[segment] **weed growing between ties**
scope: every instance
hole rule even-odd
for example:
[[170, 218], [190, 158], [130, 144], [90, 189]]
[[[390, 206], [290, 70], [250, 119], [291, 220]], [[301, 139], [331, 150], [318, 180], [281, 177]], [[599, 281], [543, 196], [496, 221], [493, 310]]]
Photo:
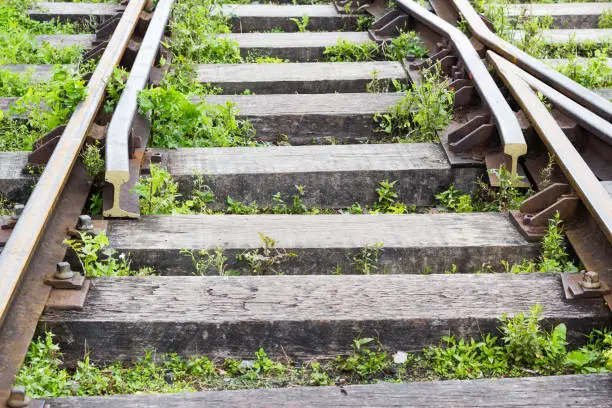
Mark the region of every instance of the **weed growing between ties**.
[[362, 43], [356, 43], [340, 38], [335, 45], [326, 47], [323, 53], [325, 61], [334, 62], [352, 62], [371, 61], [379, 59], [383, 56], [390, 60], [403, 62], [404, 59], [412, 57], [419, 58], [424, 58], [428, 52], [420, 38], [413, 30], [408, 32], [403, 32], [398, 36], [393, 38], [388, 45], [380, 46], [371, 41]]
[[281, 248], [276, 248], [277, 241], [266, 235], [258, 233], [262, 243], [260, 248], [250, 250], [246, 250], [236, 256], [236, 260], [247, 263], [252, 274], [257, 275], [264, 275], [268, 274], [283, 275], [281, 267], [285, 262], [292, 258], [297, 258], [298, 255]]
[[305, 215], [328, 214], [398, 214], [413, 213], [417, 211], [416, 205], [409, 205], [402, 202], [399, 198], [399, 194], [396, 190], [398, 181], [382, 180], [376, 189], [377, 201], [370, 206], [363, 205], [356, 203], [346, 209], [337, 209], [313, 207], [309, 207], [303, 202], [308, 190], [305, 186], [295, 185], [296, 192], [287, 203], [279, 191], [271, 197], [272, 204], [267, 206], [259, 206], [256, 202], [246, 203], [233, 199], [229, 195], [226, 200], [226, 208], [222, 210], [214, 210], [210, 208], [211, 203], [215, 202], [214, 192], [205, 183], [203, 175], [195, 176], [194, 187], [189, 198], [183, 198], [179, 192], [179, 185], [165, 168], [151, 164], [150, 175], [142, 175], [132, 190], [140, 196], [140, 205], [142, 214], [230, 214], [242, 215], [263, 214], [301, 214]]
[[414, 85], [406, 91], [404, 98], [386, 112], [376, 114], [373, 119], [380, 131], [386, 133], [390, 140], [398, 142], [439, 142], [437, 132], [446, 128], [452, 119], [454, 98], [454, 92], [448, 88], [448, 83], [441, 71], [440, 65], [438, 64], [433, 67], [422, 72], [422, 80], [418, 85]]
[[498, 266], [489, 264], [484, 264], [477, 270], [471, 272], [475, 273], [523, 273], [546, 272], [578, 272], [580, 268], [570, 254], [568, 250], [568, 246], [563, 231], [563, 225], [558, 213], [549, 222], [546, 233], [542, 239], [539, 258], [533, 259], [525, 259], [518, 263], [513, 263], [502, 260]]
[[252, 146], [256, 145], [253, 138], [255, 131], [248, 121], [236, 118], [237, 110], [233, 104], [228, 102], [224, 105], [212, 105], [203, 101], [195, 103], [186, 95], [172, 88], [167, 89], [159, 87], [141, 91], [138, 96], [138, 102], [140, 110], [143, 114], [150, 116], [152, 131], [151, 147], [171, 148], [182, 147], [213, 147]]
[[119, 254], [113, 249], [109, 245], [108, 239], [104, 233], [95, 234], [81, 233], [80, 239], [75, 239], [65, 240], [64, 242], [76, 255], [80, 263], [81, 269], [86, 277], [119, 276], [144, 276], [153, 274], [152, 268], [146, 267], [136, 271], [131, 269], [131, 262], [128, 255], [123, 253]]
[[612, 69], [608, 64], [607, 52], [600, 50], [596, 50], [593, 57], [586, 60], [579, 60], [573, 55], [569, 58], [567, 63], [554, 67], [560, 72], [571, 79], [586, 87], [591, 89], [612, 87]]
[[13, 120], [0, 113], [0, 150], [31, 150], [32, 143], [46, 133], [67, 122], [78, 103], [86, 96], [87, 90], [85, 83], [80, 74], [70, 72], [59, 66], [55, 66], [50, 81], [38, 84], [31, 84], [25, 89], [20, 86], [12, 89], [23, 91], [18, 100], [10, 107], [9, 114], [25, 116], [25, 120]]
[[517, 174], [514, 175], [502, 165], [499, 169], [492, 169], [488, 171], [494, 174], [499, 181], [500, 185], [496, 187], [489, 186], [485, 181], [479, 180], [477, 183], [478, 188], [474, 196], [467, 194], [463, 194], [452, 185], [446, 190], [436, 195], [435, 197], [441, 207], [446, 210], [453, 212], [463, 213], [470, 212], [502, 212], [510, 210], [518, 210], [522, 202], [532, 193], [530, 189], [516, 187], [517, 182], [521, 181], [524, 177]]
[[[518, 3], [514, 0], [498, 0], [492, 1], [477, 0], [475, 4], [476, 9], [492, 21], [496, 34], [535, 57], [540, 59], [553, 58], [572, 59], [576, 57], [593, 58], [598, 50], [609, 57], [612, 50], [608, 39], [597, 42], [587, 41], [578, 43], [573, 37], [566, 43], [553, 44], [546, 42], [543, 36], [543, 32], [551, 28], [552, 22], [552, 16], [544, 16], [538, 17], [530, 16], [526, 9], [518, 18], [513, 19], [509, 16], [507, 4]], [[610, 12], [604, 12], [600, 18], [599, 23], [600, 28], [606, 28], [610, 22]]]
[[512, 317], [504, 316], [500, 318], [499, 337], [484, 333], [481, 338], [459, 339], [452, 335], [443, 337], [439, 346], [428, 347], [421, 353], [393, 352], [385, 349], [375, 338], [358, 338], [354, 340], [350, 352], [330, 360], [297, 362], [272, 360], [263, 349], [256, 350], [251, 360], [236, 360], [212, 361], [205, 356], [199, 355], [183, 358], [175, 354], [159, 355], [150, 350], [131, 365], [116, 363], [106, 366], [96, 366], [87, 355], [72, 371], [62, 367], [61, 352], [51, 333], [46, 332], [32, 342], [24, 364], [17, 377], [17, 384], [25, 386], [31, 397], [47, 397], [126, 394], [144, 392], [166, 393], [222, 389], [235, 389], [304, 386], [322, 386], [384, 382], [404, 382], [417, 380], [468, 379], [491, 377], [513, 377], [560, 374], [612, 372], [612, 333], [596, 330], [587, 337], [588, 343], [580, 348], [569, 350], [566, 344], [566, 327], [561, 323], [548, 332], [542, 325], [540, 307], [534, 306], [529, 314], [520, 313]]
[[72, 23], [61, 23], [56, 21], [42, 22], [31, 20], [27, 14], [27, 10], [34, 6], [35, 2], [27, 0], [9, 0], [0, 3], [0, 65], [7, 64], [73, 64], [79, 62], [82, 51], [80, 46], [55, 47], [46, 42], [39, 42], [35, 39], [37, 35], [61, 34], [76, 34], [86, 29]]

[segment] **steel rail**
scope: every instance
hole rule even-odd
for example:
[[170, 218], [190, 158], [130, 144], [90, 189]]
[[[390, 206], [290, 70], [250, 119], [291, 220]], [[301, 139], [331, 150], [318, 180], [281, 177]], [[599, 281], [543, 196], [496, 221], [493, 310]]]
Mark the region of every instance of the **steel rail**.
[[87, 86], [88, 93], [85, 99], [78, 104], [26, 205], [24, 211], [11, 234], [0, 256], [0, 269], [2, 276], [0, 283], [0, 327], [2, 327], [11, 307], [15, 295], [30, 263], [39, 249], [39, 244], [49, 222], [56, 210], [56, 206], [75, 164], [89, 128], [93, 122], [102, 103], [107, 83], [114, 68], [120, 61], [138, 21], [147, 0], [131, 0], [125, 10]]
[[466, 20], [472, 34], [489, 48], [563, 94], [587, 108], [608, 121], [612, 121], [612, 104], [601, 96], [577, 83], [550, 67], [499, 37], [490, 30], [475, 10], [467, 0], [451, 0], [454, 7]]
[[605, 235], [608, 241], [612, 244], [612, 199], [607, 191], [569, 140], [550, 112], [527, 83], [517, 73], [521, 70], [507, 60], [492, 51], [487, 51], [487, 58], [495, 67], [500, 76], [547, 147], [550, 152], [554, 153], [556, 161], [578, 195]]
[[536, 78], [523, 70], [520, 69], [516, 72], [519, 77], [529, 84], [531, 88], [540, 92], [560, 111], [569, 117], [573, 119], [586, 130], [594, 135], [608, 145], [612, 146], [612, 123], [602, 118], [586, 108]]
[[503, 148], [504, 153], [512, 157], [512, 173], [516, 172], [519, 157], [527, 153], [527, 146], [518, 120], [491, 76], [488, 70], [468, 38], [458, 29], [446, 21], [410, 0], [396, 0], [398, 7], [406, 12], [412, 17], [431, 28], [439, 34], [448, 37], [461, 57], [468, 72], [469, 77], [474, 83], [479, 94], [489, 107], [497, 128]]
[[113, 185], [113, 206], [104, 212], [104, 217], [121, 217], [138, 218], [140, 214], [121, 209], [121, 186], [130, 180], [130, 174], [129, 139], [133, 121], [137, 111], [137, 93], [144, 88], [148, 81], [159, 47], [162, 38], [175, 0], [160, 0], [156, 6], [154, 13], [135, 60], [125, 87], [122, 93], [108, 128], [106, 138], [106, 163], [105, 180]]

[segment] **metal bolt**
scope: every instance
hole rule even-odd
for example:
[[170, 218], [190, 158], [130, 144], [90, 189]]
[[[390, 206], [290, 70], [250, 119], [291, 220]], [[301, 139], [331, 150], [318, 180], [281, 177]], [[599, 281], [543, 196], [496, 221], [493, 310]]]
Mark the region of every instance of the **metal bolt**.
[[80, 215], [78, 219], [77, 225], [77, 229], [80, 231], [92, 231], [94, 228], [92, 220], [90, 216], [88, 215]]
[[62, 262], [58, 262], [56, 266], [56, 271], [54, 275], [55, 279], [69, 279], [73, 277], [74, 273], [71, 269], [70, 263], [63, 261]]
[[10, 408], [20, 408], [29, 407], [31, 402], [30, 398], [26, 394], [25, 387], [21, 386], [17, 386], [11, 389], [9, 398], [6, 405]]
[[152, 154], [150, 159], [151, 163], [153, 163], [158, 164], [162, 162], [162, 154], [158, 152]]
[[585, 270], [581, 271], [582, 275], [582, 280], [580, 283], [583, 288], [592, 289], [597, 289], [601, 287], [601, 284], [599, 280], [599, 276], [597, 272], [593, 271], [583, 271]]
[[25, 206], [22, 204], [15, 204], [11, 218], [15, 220], [19, 219], [19, 218], [23, 212]]

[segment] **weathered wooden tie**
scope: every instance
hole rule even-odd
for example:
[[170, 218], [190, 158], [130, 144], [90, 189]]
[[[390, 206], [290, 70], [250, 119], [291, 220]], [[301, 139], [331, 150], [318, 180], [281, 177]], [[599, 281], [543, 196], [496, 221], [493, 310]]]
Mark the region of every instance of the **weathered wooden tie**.
[[194, 181], [200, 177], [215, 195], [217, 202], [210, 204], [210, 208], [225, 209], [228, 194], [234, 200], [249, 203], [255, 201], [261, 206], [274, 206], [273, 195], [279, 192], [288, 203], [297, 192], [295, 186], [303, 186], [305, 190], [302, 200], [308, 207], [335, 208], [347, 208], [356, 202], [371, 206], [378, 198], [376, 190], [382, 180], [397, 181], [395, 190], [399, 196], [398, 200], [409, 204], [420, 205], [435, 205], [434, 195], [452, 184], [458, 189], [467, 192], [475, 188], [475, 180], [484, 172], [482, 167], [451, 168], [442, 149], [438, 144], [426, 143], [420, 144], [373, 144], [314, 146], [292, 146], [252, 148], [153, 149], [152, 153], [161, 153], [162, 166], [166, 167], [179, 184], [181, 193], [187, 198], [193, 194]]
[[329, 274], [338, 270], [345, 274], [358, 273], [353, 258], [367, 245], [383, 244], [375, 273], [417, 274], [427, 272], [442, 273], [456, 266], [457, 272], [473, 272], [488, 264], [501, 269], [500, 261], [519, 262], [523, 259], [537, 256], [537, 244], [527, 242], [504, 213], [471, 213], [467, 214], [347, 215], [204, 215], [182, 216], [145, 216], [139, 221], [109, 220], [107, 233], [111, 246], [121, 252], [130, 253], [135, 266], [153, 266], [162, 275], [191, 275], [195, 270], [190, 257], [179, 254], [181, 249], [210, 250], [221, 247], [228, 258], [228, 268], [250, 274], [251, 269], [246, 262], [236, 260], [236, 255], [245, 251], [262, 247], [261, 233], [275, 241], [275, 247], [287, 252], [295, 253], [297, 257], [286, 257], [271, 270], [288, 274]]
[[612, 3], [597, 2], [591, 3], [577, 3], [533, 4], [507, 4], [503, 6], [511, 19], [515, 21], [524, 13], [528, 17], [539, 17], [552, 16], [552, 28], [569, 29], [576, 29], [597, 28], [600, 15], [607, 10], [612, 10]]
[[304, 16], [308, 16], [308, 23], [305, 28], [309, 31], [352, 31], [356, 26], [358, 16], [344, 13], [338, 13], [335, 7], [331, 4], [307, 5], [237, 4], [226, 4], [222, 6], [222, 13], [229, 17], [232, 25], [233, 32], [239, 33], [248, 32], [263, 32], [278, 29], [285, 32], [298, 32], [298, 24], [290, 19], [295, 19], [304, 25]]
[[408, 404], [412, 407], [486, 407], [532, 407], [536, 406], [565, 407], [583, 406], [594, 407], [607, 407], [612, 399], [612, 374], [607, 374], [514, 378], [412, 382], [401, 384], [384, 383], [346, 386], [281, 388], [228, 391], [212, 391], [178, 394], [145, 394], [126, 396], [86, 397], [69, 397], [50, 400], [53, 408], [105, 408], [109, 406], [120, 406], [124, 408], [146, 407], [155, 408], [198, 408], [203, 406], [278, 407], [296, 406], [305, 407], [337, 406], [348, 407], [404, 407]]
[[36, 36], [36, 40], [38, 43], [42, 43], [46, 42], [55, 47], [59, 47], [80, 46], [86, 49], [92, 48], [93, 43], [96, 39], [96, 34], [73, 34], [71, 35], [40, 35]]
[[159, 277], [103, 278], [94, 280], [83, 311], [50, 311], [43, 314], [39, 325], [53, 332], [61, 348], [64, 361], [72, 365], [88, 351], [92, 362], [113, 362], [119, 360], [136, 360], [147, 349], [154, 349], [159, 353], [177, 352], [181, 355], [205, 354], [214, 359], [223, 357], [250, 358], [261, 346], [273, 357], [306, 360], [349, 352], [354, 338], [375, 337], [386, 350], [419, 351], [425, 347], [439, 344], [441, 337], [452, 333], [460, 337], [477, 337], [487, 333], [496, 334], [501, 314], [514, 315], [538, 304], [543, 308], [544, 327], [549, 330], [553, 324], [566, 323], [568, 342], [574, 345], [584, 343], [586, 332], [609, 325], [611, 313], [599, 298], [568, 302], [564, 298], [559, 274], [529, 274], [318, 276], [202, 277]]
[[36, 2], [30, 10], [28, 10], [28, 15], [31, 19], [39, 21], [47, 21], [51, 20], [88, 22], [93, 20], [98, 23], [114, 17], [118, 13], [122, 12], [124, 8], [118, 4], [114, 3], [86, 3], [64, 2]]
[[[550, 30], [544, 30], [542, 33], [542, 38], [545, 43], [552, 44], [563, 44], [570, 41], [574, 41], [579, 44], [589, 42], [600, 43], [612, 40], [612, 29], [554, 29]], [[509, 31], [509, 34], [515, 38], [521, 38], [525, 34], [520, 31]]]
[[221, 34], [218, 36], [229, 40], [237, 42], [240, 48], [240, 52], [243, 57], [252, 56], [266, 56], [292, 60], [293, 61], [309, 61], [323, 58], [323, 52], [326, 47], [336, 45], [337, 41], [341, 39], [359, 44], [372, 41], [367, 32], [299, 32], [297, 33], [259, 33]]
[[198, 80], [221, 88], [224, 94], [232, 94], [241, 93], [247, 89], [257, 94], [325, 93], [366, 92], [367, 84], [375, 80], [382, 86], [387, 86], [392, 90], [391, 80], [406, 81], [407, 77], [401, 63], [386, 61], [375, 61], [372, 62], [312, 63], [248, 64], [215, 64], [197, 65], [195, 68]]
[[24, 204], [27, 200], [29, 196], [33, 186], [36, 182], [38, 176], [33, 174], [23, 173], [28, 163], [28, 156], [29, 152], [0, 152], [0, 195], [7, 198], [11, 201]]
[[224, 104], [228, 101], [234, 103], [238, 111], [238, 116], [249, 120], [256, 130], [258, 140], [273, 142], [286, 139], [292, 144], [311, 144], [315, 142], [324, 142], [331, 137], [334, 141], [355, 143], [373, 138], [380, 138], [384, 135], [375, 131], [376, 126], [372, 119], [375, 113], [384, 112], [403, 98], [404, 93], [385, 93], [381, 94], [367, 93], [336, 93], [332, 94], [282, 94], [260, 95], [219, 95], [206, 97], [207, 102], [213, 104]]

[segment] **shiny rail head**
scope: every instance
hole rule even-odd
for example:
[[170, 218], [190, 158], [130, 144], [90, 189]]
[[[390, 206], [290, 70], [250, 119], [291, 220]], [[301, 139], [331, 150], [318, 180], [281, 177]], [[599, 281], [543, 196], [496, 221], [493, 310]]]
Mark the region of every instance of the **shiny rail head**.
[[[138, 124], [138, 108], [137, 97], [138, 93], [145, 88], [157, 55], [160, 50], [160, 44], [175, 0], [160, 0], [157, 4], [146, 33], [139, 48], [124, 89], [117, 104], [114, 114], [108, 126], [106, 145], [106, 163], [105, 180], [113, 187], [113, 200], [111, 208], [103, 212], [104, 217], [117, 218], [139, 218], [138, 203], [138, 198], [133, 195], [126, 184], [132, 179], [132, 184], [138, 179], [142, 154], [130, 158], [130, 138], [136, 133], [141, 133], [142, 124]], [[149, 135], [148, 131], [137, 138], [145, 147], [148, 140]], [[127, 207], [133, 207], [131, 212]]]

